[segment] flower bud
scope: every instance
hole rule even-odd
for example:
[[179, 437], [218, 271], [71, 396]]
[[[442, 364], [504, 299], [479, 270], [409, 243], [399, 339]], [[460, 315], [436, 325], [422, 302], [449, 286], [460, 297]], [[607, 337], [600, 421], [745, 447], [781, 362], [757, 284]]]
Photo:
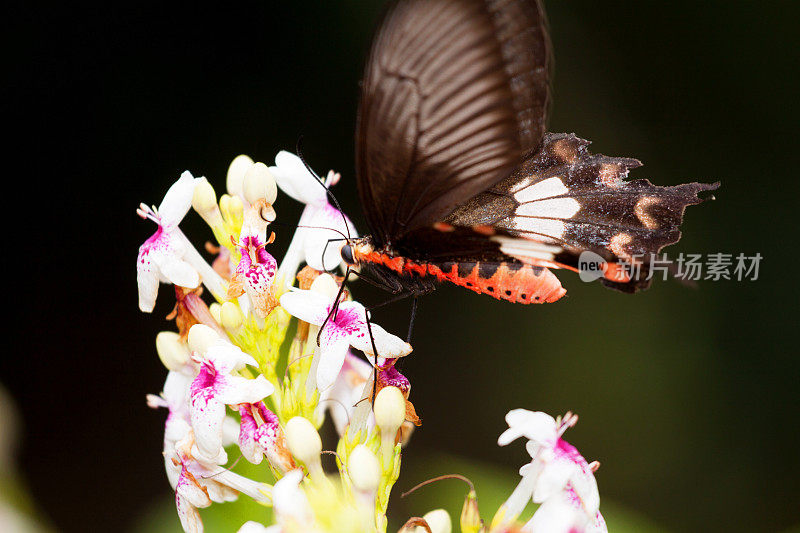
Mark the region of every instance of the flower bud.
[[304, 417], [296, 416], [288, 421], [286, 425], [285, 431], [288, 447], [293, 456], [303, 462], [308, 467], [309, 473], [312, 477], [318, 475], [324, 477], [324, 473], [321, 466], [320, 456], [322, 449], [321, 439], [317, 431], [311, 423]]
[[244, 206], [242, 199], [238, 196], [231, 196], [229, 203], [229, 211], [231, 218], [235, 225], [240, 226], [242, 222], [243, 218]]
[[427, 523], [432, 533], [452, 533], [452, 524], [451, 519], [447, 511], [443, 509], [437, 509], [429, 512], [422, 516]]
[[190, 328], [188, 336], [188, 344], [190, 351], [204, 354], [210, 346], [217, 342], [221, 337], [210, 327], [203, 324], [195, 324]]
[[394, 432], [401, 426], [405, 419], [405, 399], [399, 388], [391, 386], [387, 386], [380, 390], [375, 400], [374, 411], [376, 425], [380, 428], [390, 430]]
[[244, 197], [249, 203], [254, 204], [260, 199], [266, 199], [267, 203], [272, 204], [275, 202], [277, 195], [277, 186], [274, 176], [269, 172], [268, 167], [263, 163], [259, 162], [252, 165], [245, 174], [243, 180], [243, 193]]
[[460, 525], [462, 533], [478, 533], [482, 527], [482, 521], [480, 517], [477, 500], [477, 496], [475, 490], [470, 490], [465, 500], [460, 519]]
[[233, 331], [237, 330], [243, 324], [243, 315], [237, 304], [231, 301], [227, 301], [222, 304], [220, 314], [220, 319], [219, 321], [225, 329]]
[[310, 290], [326, 296], [333, 300], [336, 297], [339, 291], [339, 287], [333, 277], [330, 274], [324, 273], [316, 277], [310, 286]]
[[175, 371], [179, 371], [188, 363], [190, 355], [188, 347], [180, 340], [180, 334], [169, 331], [161, 331], [156, 337], [156, 350], [161, 361], [168, 370]]
[[376, 396], [374, 406], [374, 414], [375, 422], [380, 430], [381, 436], [381, 450], [385, 465], [390, 460], [393, 454], [397, 432], [405, 419], [406, 407], [406, 401], [402, 393], [398, 387], [388, 386], [381, 389]]
[[231, 195], [243, 195], [243, 184], [244, 178], [247, 172], [254, 164], [253, 160], [248, 155], [238, 155], [230, 164], [227, 172], [226, 183], [227, 192]]
[[243, 203], [240, 197], [223, 194], [220, 199], [220, 209], [224, 218], [229, 224], [238, 229], [241, 225], [243, 220]]
[[209, 307], [209, 311], [213, 318], [218, 324], [221, 323], [221, 306], [218, 302], [213, 302]]
[[353, 449], [348, 458], [347, 465], [347, 470], [354, 487], [360, 491], [368, 493], [373, 493], [377, 490], [380, 483], [381, 469], [376, 456], [367, 446], [360, 444]]
[[212, 227], [221, 223], [221, 217], [215, 191], [206, 178], [202, 177], [195, 187], [192, 200], [192, 205], [196, 212]]

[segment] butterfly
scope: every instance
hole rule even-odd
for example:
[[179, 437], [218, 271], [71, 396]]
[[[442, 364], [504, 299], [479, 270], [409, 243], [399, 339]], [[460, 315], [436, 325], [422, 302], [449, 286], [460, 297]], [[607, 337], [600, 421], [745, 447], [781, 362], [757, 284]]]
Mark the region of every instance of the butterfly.
[[[665, 187], [657, 186], [644, 179], [626, 180], [629, 171], [642, 164], [636, 159], [591, 154], [588, 141], [573, 135], [545, 131], [551, 99], [552, 50], [542, 3], [530, 0], [398, 0], [391, 3], [375, 35], [362, 82], [356, 134], [356, 165], [359, 196], [372, 234], [349, 241], [341, 247], [341, 259], [358, 271], [360, 277], [400, 297], [416, 297], [434, 290], [438, 283], [449, 282], [495, 298], [521, 304], [555, 302], [566, 293], [552, 269], [579, 270], [579, 256], [588, 251], [603, 259], [601, 277], [605, 285], [628, 293], [649, 287], [650, 256], [678, 240], [685, 207], [704, 201], [698, 193], [716, 189], [720, 184], [692, 183]], [[635, 273], [623, 267], [633, 260], [641, 263]]]

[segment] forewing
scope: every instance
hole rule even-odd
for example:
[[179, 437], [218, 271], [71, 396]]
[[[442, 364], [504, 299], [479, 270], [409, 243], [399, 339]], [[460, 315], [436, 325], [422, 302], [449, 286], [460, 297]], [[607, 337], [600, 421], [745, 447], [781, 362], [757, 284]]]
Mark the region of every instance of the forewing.
[[615, 288], [630, 292], [649, 286], [647, 278], [651, 258], [663, 248], [678, 241], [681, 235], [679, 227], [686, 207], [704, 201], [697, 193], [715, 189], [719, 184], [691, 183], [668, 187], [657, 186], [644, 179], [625, 181], [629, 170], [642, 165], [638, 160], [591, 154], [588, 149], [589, 142], [570, 134], [546, 134], [540, 150], [530, 155], [512, 175], [460, 206], [443, 221], [454, 226], [488, 228], [497, 233], [492, 238], [504, 253], [539, 264], [577, 269], [579, 253], [589, 250], [599, 255], [611, 264], [638, 265], [633, 278], [625, 278], [615, 267], [608, 270], [604, 282]]
[[356, 136], [358, 185], [362, 204], [378, 245], [395, 240], [413, 229], [429, 226], [460, 204], [506, 177], [519, 163], [523, 154], [539, 145], [543, 134], [550, 97], [549, 85], [550, 49], [543, 9], [537, 0], [398, 0], [391, 5], [375, 37], [364, 75]]

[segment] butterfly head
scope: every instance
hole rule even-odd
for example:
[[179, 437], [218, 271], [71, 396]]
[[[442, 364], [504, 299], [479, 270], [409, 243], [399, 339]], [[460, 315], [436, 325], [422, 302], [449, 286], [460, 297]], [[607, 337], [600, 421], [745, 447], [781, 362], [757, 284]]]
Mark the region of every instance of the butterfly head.
[[340, 251], [342, 259], [347, 265], [354, 266], [358, 266], [366, 256], [374, 252], [374, 248], [370, 241], [369, 237], [354, 239], [349, 240], [342, 246]]

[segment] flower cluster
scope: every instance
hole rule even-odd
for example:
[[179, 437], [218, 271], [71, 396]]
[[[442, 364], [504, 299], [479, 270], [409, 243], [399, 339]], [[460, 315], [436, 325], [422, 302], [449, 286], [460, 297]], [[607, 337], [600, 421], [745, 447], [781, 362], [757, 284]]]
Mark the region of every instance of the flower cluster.
[[[149, 407], [167, 409], [162, 450], [167, 477], [174, 491], [178, 516], [185, 531], [203, 531], [200, 509], [246, 496], [270, 509], [271, 525], [250, 520], [241, 526], [242, 532], [386, 531], [388, 499], [400, 471], [401, 451], [420, 420], [410, 399], [411, 383], [396, 367], [397, 360], [412, 353], [411, 345], [372, 322], [368, 310], [352, 298], [345, 279], [333, 275], [341, 266], [342, 236], [354, 237], [357, 232], [347, 217], [328, 202], [328, 188], [340, 180], [332, 171], [320, 182], [293, 153], [279, 152], [272, 167], [240, 155], [232, 162], [227, 175], [227, 193], [219, 197], [210, 183], [185, 171], [168, 191], [159, 207], [140, 205], [137, 214], [158, 224], [156, 232], [140, 247], [137, 263], [140, 310], [152, 312], [162, 283], [174, 284], [176, 331], [163, 331], [156, 337], [156, 350], [168, 373], [161, 394], [147, 396]], [[530, 500], [541, 505], [523, 531], [605, 531], [594, 477], [595, 463], [589, 464], [560, 436], [578, 418], [570, 415], [559, 421], [544, 414], [515, 409], [506, 417], [510, 427], [500, 438], [501, 446], [524, 435], [533, 461], [521, 469], [522, 481], [488, 526], [479, 518], [473, 490], [467, 497], [460, 521], [462, 531], [510, 531], [519, 529], [517, 519]], [[280, 264], [270, 253], [278, 190], [306, 205], [287, 252]], [[210, 265], [178, 227], [191, 207], [207, 222], [217, 243], [205, 245], [214, 258]], [[401, 531], [449, 532], [453, 528], [448, 513], [440, 509], [407, 521]], [[318, 430], [328, 414], [339, 434], [335, 449], [325, 450]], [[256, 480], [233, 472], [239, 458], [263, 467], [263, 476]], [[321, 459], [326, 452], [335, 458], [336, 472], [325, 471]], [[205, 288], [214, 300], [209, 306], [201, 295]]]

